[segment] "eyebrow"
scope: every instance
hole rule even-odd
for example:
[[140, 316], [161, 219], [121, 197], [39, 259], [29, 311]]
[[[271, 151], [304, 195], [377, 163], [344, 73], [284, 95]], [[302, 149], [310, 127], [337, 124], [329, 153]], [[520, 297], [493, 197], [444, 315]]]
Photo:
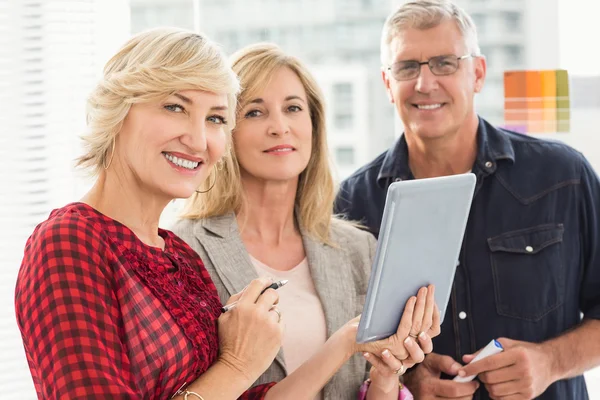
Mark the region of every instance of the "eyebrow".
[[[290, 95], [285, 98], [284, 101], [297, 100], [299, 100], [303, 102], [307, 102], [301, 97], [296, 95]], [[248, 102], [248, 104], [263, 104], [264, 102], [265, 101], [261, 98], [256, 98]]]
[[[174, 96], [178, 98], [184, 102], [184, 103], [192, 105], [194, 103], [193, 100], [179, 93], [174, 93]], [[214, 106], [210, 108], [210, 110], [215, 111], [227, 111], [228, 109], [229, 108], [225, 105], [222, 105], [218, 106]]]

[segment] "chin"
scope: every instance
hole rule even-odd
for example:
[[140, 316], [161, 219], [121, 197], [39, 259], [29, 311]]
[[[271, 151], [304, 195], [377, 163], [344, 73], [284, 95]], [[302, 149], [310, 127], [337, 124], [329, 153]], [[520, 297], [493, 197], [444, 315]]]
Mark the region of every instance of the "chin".
[[171, 199], [169, 200], [180, 199], [186, 199], [190, 197], [194, 194], [196, 189], [194, 188], [183, 186], [178, 186], [180, 187], [175, 187], [163, 188], [164, 197]]

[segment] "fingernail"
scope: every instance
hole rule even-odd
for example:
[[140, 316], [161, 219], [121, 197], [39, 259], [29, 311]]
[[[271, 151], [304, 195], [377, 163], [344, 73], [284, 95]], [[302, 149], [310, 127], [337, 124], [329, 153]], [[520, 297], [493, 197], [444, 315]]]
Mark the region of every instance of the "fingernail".
[[391, 352], [390, 354], [389, 350], [385, 349], [382, 353], [383, 356], [387, 358], [389, 358], [391, 356]]
[[370, 357], [369, 353], [365, 352], [364, 354], [363, 352], [363, 357], [368, 358]]
[[[461, 365], [457, 363], [454, 363], [451, 367], [451, 371], [455, 373], [453, 374], [458, 374], [459, 369], [460, 371]], [[457, 372], [454, 372], [455, 371]]]
[[462, 377], [466, 376], [466, 374], [464, 370], [459, 370], [458, 375]]
[[425, 332], [422, 332], [419, 334], [419, 338], [422, 340], [427, 340], [427, 338], [428, 338], [426, 333]]
[[411, 339], [412, 338], [408, 337], [404, 340], [404, 344], [410, 344], [411, 340]]

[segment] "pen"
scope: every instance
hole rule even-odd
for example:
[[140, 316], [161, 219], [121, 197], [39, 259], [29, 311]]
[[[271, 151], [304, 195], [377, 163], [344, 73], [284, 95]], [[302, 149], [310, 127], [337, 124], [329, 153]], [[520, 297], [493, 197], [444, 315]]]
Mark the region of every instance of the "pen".
[[[261, 291], [261, 295], [268, 289], [272, 289], [276, 290], [280, 288], [288, 283], [288, 280], [284, 279], [283, 280], [276, 282], [273, 283]], [[234, 308], [237, 303], [237, 301], [222, 307], [221, 310], [223, 313], [228, 311]]]

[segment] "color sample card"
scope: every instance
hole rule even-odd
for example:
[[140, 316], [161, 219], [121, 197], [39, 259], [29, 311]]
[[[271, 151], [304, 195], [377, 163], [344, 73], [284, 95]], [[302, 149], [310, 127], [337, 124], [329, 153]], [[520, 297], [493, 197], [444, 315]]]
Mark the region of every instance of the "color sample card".
[[504, 76], [504, 85], [505, 97], [504, 102], [505, 128], [530, 134], [543, 133], [568, 133], [570, 128], [570, 104], [568, 74], [566, 70], [529, 70], [525, 71], [505, 71]]

